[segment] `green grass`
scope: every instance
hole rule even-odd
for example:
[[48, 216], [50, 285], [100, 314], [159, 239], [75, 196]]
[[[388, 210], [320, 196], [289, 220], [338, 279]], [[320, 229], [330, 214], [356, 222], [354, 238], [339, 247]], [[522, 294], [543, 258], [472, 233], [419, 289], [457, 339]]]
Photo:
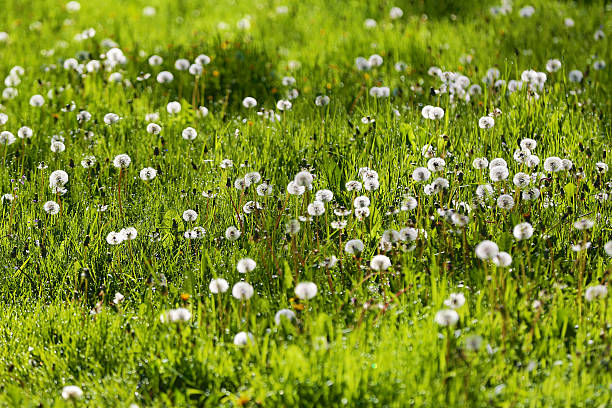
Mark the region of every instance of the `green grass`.
[[[64, 1], [6, 1], [0, 16], [0, 30], [9, 33], [8, 42], [0, 42], [0, 79], [16, 65], [24, 67], [16, 98], [2, 101], [0, 111], [9, 117], [0, 132], [31, 126], [35, 136], [0, 146], [0, 195], [14, 194], [0, 204], [0, 406], [99, 406], [432, 407], [604, 407], [612, 405], [612, 308], [609, 297], [586, 302], [585, 289], [598, 284], [608, 287], [612, 263], [603, 246], [612, 239], [610, 200], [598, 201], [596, 193], [612, 194], [610, 174], [597, 172], [596, 162], [611, 164], [610, 7], [603, 2], [515, 1], [509, 14], [493, 16], [488, 8], [502, 3], [431, 1], [366, 2], [292, 1], [89, 1], [76, 13], [67, 13]], [[490, 67], [498, 68], [504, 80], [519, 79], [525, 69], [543, 70], [551, 57], [563, 62], [533, 99], [526, 89], [512, 93], [486, 86], [480, 81]], [[371, 199], [370, 214], [363, 222], [350, 214], [342, 231], [330, 226], [340, 205], [352, 209], [356, 194], [344, 188], [366, 166], [378, 172], [380, 189], [360, 192]], [[68, 57], [85, 63], [108, 51], [103, 39], [111, 39], [123, 50], [128, 62], [115, 68], [129, 83], [109, 83], [110, 71], [81, 75], [61, 67]], [[446, 171], [431, 176], [448, 178], [450, 189], [428, 196], [411, 175], [415, 168], [428, 165], [420, 150], [430, 143], [446, 161]], [[432, 95], [442, 81], [427, 74], [431, 66], [465, 75], [484, 92], [452, 103], [448, 94]], [[334, 191], [324, 215], [303, 223], [295, 238], [286, 233], [285, 223], [304, 215], [319, 189]], [[467, 298], [455, 327], [440, 327], [434, 317], [451, 293], [459, 292]], [[516, 198], [511, 211], [475, 202], [477, 185], [486, 183]], [[511, 179], [518, 172], [543, 172], [539, 200], [524, 201]], [[490, 239], [514, 258], [507, 269], [476, 258], [475, 246]], [[378, 247], [383, 232], [413, 226], [427, 232], [412, 243], [396, 243], [388, 253]], [[488, 170], [474, 170], [474, 157], [505, 158], [510, 175], [505, 182], [492, 183]], [[235, 180], [254, 170], [274, 188], [272, 196], [258, 197], [252, 185], [243, 194], [233, 187]], [[513, 152], [526, 137], [536, 139], [540, 166], [532, 170], [513, 160]], [[176, 58], [193, 59], [202, 53], [212, 58], [199, 79], [173, 68]], [[313, 192], [300, 196], [287, 195], [286, 185], [304, 168], [315, 175]], [[436, 210], [458, 208], [461, 201], [471, 205], [470, 222], [463, 228], [455, 227]], [[65, 170], [70, 178], [64, 196], [52, 193], [48, 178], [53, 170]], [[136, 240], [109, 246], [106, 234], [131, 226], [139, 231]], [[245, 303], [231, 297], [231, 287], [241, 279], [253, 284], [255, 295]], [[572, 159], [573, 169], [547, 174], [542, 164], [550, 156]], [[354, 58], [381, 54], [384, 64], [367, 72], [357, 71]], [[319, 293], [310, 300], [298, 300], [294, 291], [297, 281], [315, 282]], [[177, 306], [191, 310], [190, 320], [164, 324], [159, 317]], [[393, 266], [371, 277], [370, 259], [384, 252]], [[300, 92], [290, 111], [279, 112], [275, 105], [293, 87]], [[517, 242], [512, 228], [523, 221], [533, 224], [533, 238]], [[442, 120], [427, 120], [420, 115], [423, 105], [441, 106], [446, 112]], [[358, 238], [366, 245], [359, 259], [343, 252], [345, 242]], [[491, 130], [479, 129], [477, 120], [497, 108], [502, 111]], [[65, 385], [77, 385], [84, 391], [80, 401], [65, 401], [61, 394]], [[208, 283], [219, 276], [229, 281], [229, 292], [213, 296]], [[148, 134], [145, 114], [158, 111], [161, 135]], [[273, 316], [282, 308], [294, 309], [298, 320], [276, 325]], [[257, 268], [243, 276], [235, 266], [245, 256], [256, 260]], [[419, 199], [417, 210], [397, 212], [407, 194]], [[67, 150], [55, 154], [49, 148], [53, 134], [62, 136]], [[126, 152], [132, 164], [120, 174], [112, 159]], [[233, 344], [235, 334], [250, 331], [254, 340], [242, 348]], [[258, 200], [264, 209], [237, 217], [248, 200]], [[197, 225], [207, 230], [202, 239], [186, 240], [183, 234]], [[146, 183], [137, 176], [145, 166], [157, 169], [157, 178]], [[256, 113], [259, 108], [278, 111], [282, 120], [271, 122]], [[371, 86], [389, 86], [390, 98], [370, 97]], [[61, 213], [50, 216], [42, 207], [49, 199], [61, 203]], [[594, 228], [579, 232], [572, 223], [585, 217], [595, 221]], [[165, 69], [175, 74], [172, 83], [158, 84], [154, 77]], [[183, 140], [180, 132], [189, 125], [199, 132], [195, 141]], [[342, 261], [328, 272], [319, 262], [332, 255]], [[537, 10], [531, 18], [519, 18], [519, 9], [530, 3]], [[97, 164], [87, 170], [79, 164], [84, 155], [95, 155]], [[231, 225], [243, 233], [234, 243], [223, 236]], [[165, 111], [169, 101], [180, 101], [182, 111], [172, 116]], [[91, 26], [96, 36], [80, 42], [73, 37]], [[188, 208], [199, 213], [196, 222], [184, 222], [181, 215]], [[573, 68], [585, 73], [581, 84], [568, 81]], [[393, 5], [403, 8], [403, 17], [393, 21], [388, 14]], [[246, 95], [258, 99], [256, 110], [240, 105]], [[147, 59], [155, 53], [163, 58], [162, 66], [151, 67]], [[43, 107], [29, 106], [34, 93], [45, 97]], [[122, 119], [109, 126], [102, 119], [111, 111]], [[330, 105], [315, 106], [316, 95], [329, 95]], [[93, 119], [79, 124], [78, 111], [87, 110]], [[589, 241], [589, 250], [574, 252], [571, 245]], [[249, 15], [250, 29], [237, 29], [237, 22]], [[483, 340], [477, 351], [468, 347], [476, 335]], [[363, 27], [367, 17], [378, 21], [375, 30]], [[155, 6], [155, 16], [143, 16], [144, 6]], [[283, 86], [284, 76], [294, 76], [295, 86]], [[118, 306], [112, 302], [117, 291], [126, 297]], [[600, 71], [592, 66], [600, 59], [609, 65]], [[208, 116], [197, 115], [198, 105], [209, 108]], [[235, 162], [229, 169], [218, 166], [226, 158]], [[393, 68], [398, 60], [407, 65], [400, 73]], [[573, 18], [575, 27], [564, 26], [565, 17]], [[288, 6], [287, 15], [276, 12], [277, 6]], [[593, 39], [600, 28], [607, 37]]]

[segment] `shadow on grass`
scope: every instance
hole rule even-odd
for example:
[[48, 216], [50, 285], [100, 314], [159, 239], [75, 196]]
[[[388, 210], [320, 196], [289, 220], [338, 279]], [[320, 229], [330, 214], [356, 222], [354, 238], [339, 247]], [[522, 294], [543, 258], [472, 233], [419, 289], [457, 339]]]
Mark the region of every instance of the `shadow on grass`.
[[[276, 74], [275, 69], [277, 58], [244, 37], [237, 37], [230, 40], [217, 38], [208, 44], [195, 43], [190, 46], [184, 46], [172, 47], [165, 53], [160, 54], [165, 61], [171, 61], [173, 65], [177, 59], [184, 58], [193, 62], [203, 49], [211, 59], [210, 64], [204, 66], [202, 74], [197, 78], [186, 71], [178, 71], [173, 68], [174, 80], [165, 86], [169, 100], [178, 100], [183, 99], [196, 105], [207, 106], [213, 103], [219, 103], [225, 106], [226, 112], [232, 108], [239, 107], [244, 97], [249, 96], [256, 98], [260, 106], [267, 101], [275, 101], [278, 97], [274, 96], [280, 86], [280, 77]], [[151, 69], [142, 65], [142, 70], [146, 72]]]

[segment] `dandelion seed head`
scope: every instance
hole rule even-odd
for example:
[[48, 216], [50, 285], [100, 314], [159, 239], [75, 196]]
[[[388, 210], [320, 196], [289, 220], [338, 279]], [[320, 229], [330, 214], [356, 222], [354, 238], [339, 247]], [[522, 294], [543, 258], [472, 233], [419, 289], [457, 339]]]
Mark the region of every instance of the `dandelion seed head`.
[[516, 240], [523, 240], [530, 239], [533, 235], [534, 230], [531, 224], [527, 222], [523, 222], [516, 225], [513, 229], [513, 234]]
[[465, 300], [465, 295], [462, 293], [452, 293], [448, 296], [450, 297], [444, 301], [444, 305], [452, 309], [457, 309], [461, 307], [465, 304], [466, 298]]
[[194, 222], [198, 217], [198, 215], [196, 211], [190, 209], [183, 211], [182, 217], [185, 222]]
[[430, 160], [429, 158], [427, 165], [427, 169], [432, 172], [436, 172], [444, 170], [445, 164], [446, 164], [444, 159], [440, 158], [431, 158]]
[[359, 196], [355, 198], [353, 202], [354, 208], [364, 208], [369, 207], [371, 203], [369, 198], [366, 196]]
[[381, 241], [385, 242], [394, 243], [399, 241], [400, 239], [400, 235], [398, 231], [392, 229], [388, 229], [383, 232], [381, 239]]
[[312, 282], [301, 282], [296, 285], [295, 289], [295, 293], [298, 298], [304, 300], [308, 300], [316, 296], [318, 290], [316, 284]]
[[544, 162], [544, 170], [551, 173], [556, 172], [563, 170], [563, 163], [561, 159], [553, 156], [554, 157], [548, 157]]
[[294, 182], [297, 186], [308, 187], [312, 184], [313, 180], [313, 176], [310, 172], [306, 171], [302, 171], [295, 175]]
[[241, 331], [234, 336], [233, 342], [235, 346], [242, 347], [246, 346], [250, 343], [254, 343], [255, 340], [253, 334], [249, 332]]
[[327, 106], [330, 102], [330, 97], [326, 95], [317, 95], [315, 99], [315, 105], [320, 107], [323, 106]]
[[289, 309], [281, 309], [275, 314], [274, 319], [276, 325], [280, 325], [282, 322], [282, 320], [286, 320], [289, 322], [293, 322], [297, 319], [296, 318], [295, 312]]
[[185, 322], [191, 320], [192, 315], [188, 309], [184, 308], [179, 308], [175, 309], [171, 309], [164, 313], [160, 317], [160, 321], [163, 323], [168, 323]]
[[577, 70], [571, 70], [568, 75], [569, 81], [574, 83], [578, 83], [582, 82], [583, 78], [583, 74], [581, 71]]
[[578, 230], [585, 230], [592, 229], [594, 225], [594, 221], [587, 218], [583, 218], [579, 220], [578, 220], [573, 223], [574, 228]]
[[585, 298], [588, 302], [592, 302], [596, 300], [597, 299], [602, 299], [606, 297], [608, 292], [607, 286], [601, 285], [594, 285], [589, 287], [588, 287], [585, 292]]
[[215, 278], [210, 281], [209, 288], [210, 292], [214, 294], [218, 294], [225, 293], [229, 289], [229, 285], [227, 281], [225, 279], [221, 278]]
[[503, 194], [498, 197], [497, 201], [497, 205], [500, 209], [507, 210], [511, 210], [514, 206], [515, 204], [514, 199], [511, 195], [507, 194]]
[[33, 136], [33, 132], [32, 129], [26, 126], [24, 126], [20, 128], [17, 133], [17, 136], [22, 139], [30, 138]]
[[48, 214], [53, 215], [54, 215], [58, 214], [60, 210], [60, 206], [57, 202], [53, 201], [47, 201], [43, 206], [44, 211]]
[[240, 281], [233, 285], [232, 292], [232, 296], [239, 300], [248, 300], [253, 296], [254, 292], [253, 287], [249, 283]]
[[418, 232], [417, 229], [411, 227], [407, 227], [402, 229], [399, 231], [400, 237], [400, 239], [404, 242], [411, 242], [416, 240], [418, 236]]
[[122, 234], [114, 231], [110, 231], [106, 238], [107, 243], [111, 245], [117, 245], [123, 242], [125, 238]]
[[484, 116], [479, 119], [479, 120], [478, 124], [481, 129], [489, 129], [493, 128], [495, 124], [495, 120], [492, 117], [488, 116]]
[[181, 105], [180, 103], [176, 101], [172, 101], [167, 104], [166, 109], [169, 114], [176, 114], [180, 112], [181, 110]]
[[531, 180], [531, 176], [525, 173], [520, 172], [515, 174], [513, 178], [513, 182], [516, 186], [520, 188], [524, 188], [528, 186], [530, 184]]
[[359, 239], [354, 239], [347, 241], [345, 244], [345, 252], [352, 255], [357, 256], [361, 254], [362, 251], [363, 253], [364, 247], [364, 243]]
[[525, 163], [529, 168], [533, 168], [539, 165], [540, 160], [538, 156], [532, 154], [526, 159]]
[[242, 274], [248, 273], [253, 271], [256, 267], [256, 263], [253, 259], [249, 258], [243, 258], [238, 261], [238, 262], [236, 267], [238, 272]]
[[119, 233], [123, 238], [123, 240], [134, 240], [137, 236], [138, 235], [137, 230], [135, 227], [128, 227], [121, 229]]
[[295, 181], [292, 181], [288, 183], [287, 188], [287, 192], [291, 195], [301, 195], [305, 193], [306, 189], [306, 187], [298, 185]]
[[518, 149], [514, 151], [513, 157], [517, 163], [525, 163], [527, 160], [531, 155], [531, 151], [528, 149]]
[[595, 167], [596, 171], [600, 174], [604, 174], [607, 173], [608, 169], [608, 165], [606, 163], [602, 162], [597, 162], [596, 164], [595, 162]]
[[43, 104], [44, 106], [45, 101], [42, 95], [38, 95], [38, 94], [32, 96], [29, 101], [29, 104], [34, 107], [41, 107]]
[[472, 163], [472, 166], [476, 169], [481, 170], [487, 168], [489, 164], [487, 158], [483, 157], [481, 158], [475, 158]]
[[457, 323], [459, 319], [459, 315], [455, 310], [451, 309], [444, 309], [437, 312], [435, 316], [435, 322], [439, 325], [445, 327], [449, 326], [453, 326]]
[[387, 256], [383, 255], [376, 255], [371, 259], [370, 264], [370, 268], [376, 271], [381, 271], [386, 270], [391, 267], [391, 262], [389, 258]]
[[114, 167], [123, 169], [128, 167], [131, 163], [131, 159], [129, 155], [125, 154], [120, 154], [114, 157], [113, 163]]
[[423, 167], [418, 167], [413, 171], [412, 176], [413, 180], [417, 182], [426, 181], [430, 178], [431, 174], [431, 173], [427, 168]]
[[319, 216], [324, 214], [325, 212], [325, 207], [323, 202], [318, 200], [313, 202], [308, 205], [307, 210], [308, 214], [312, 216]]
[[497, 266], [502, 267], [506, 267], [510, 266], [512, 262], [512, 258], [511, 255], [506, 252], [500, 252], [492, 258], [492, 262]]
[[345, 185], [346, 190], [350, 192], [355, 191], [360, 191], [362, 188], [362, 183], [358, 181], [354, 180], [347, 182]]
[[289, 100], [279, 100], [276, 105], [277, 109], [281, 111], [287, 111], [291, 110], [293, 105], [292, 104]]
[[150, 181], [154, 179], [157, 175], [157, 170], [153, 168], [149, 167], [145, 167], [140, 171], [139, 176], [141, 180], [146, 181]]
[[186, 140], [192, 141], [193, 140], [197, 137], [197, 132], [194, 128], [190, 127], [186, 127], [188, 128], [183, 129], [182, 134], [182, 138]]
[[81, 388], [75, 385], [70, 385], [63, 387], [61, 395], [64, 400], [77, 400], [82, 398], [83, 394], [83, 392]]
[[499, 182], [507, 179], [509, 175], [509, 171], [507, 167], [501, 166], [490, 168], [489, 177], [493, 182]]
[[403, 201], [402, 200], [401, 209], [403, 211], [410, 211], [416, 208], [418, 204], [418, 201], [413, 197], [408, 196], [410, 197], [405, 197]]
[[368, 207], [364, 207], [362, 208], [355, 208], [354, 213], [356, 218], [360, 221], [362, 221], [370, 215], [370, 210]]
[[225, 234], [225, 238], [230, 241], [235, 241], [239, 239], [242, 233], [241, 232], [238, 228], [234, 226], [231, 226], [226, 229]]
[[50, 174], [49, 179], [50, 186], [55, 187], [62, 187], [67, 184], [69, 179], [68, 175], [65, 171], [61, 170], [55, 170]]
[[10, 132], [8, 131], [4, 131], [0, 132], [0, 145], [4, 145], [7, 146], [13, 144], [16, 140], [15, 136]]
[[489, 240], [484, 240], [477, 245], [475, 249], [475, 253], [477, 257], [483, 260], [493, 259], [499, 252], [499, 248], [497, 244]]

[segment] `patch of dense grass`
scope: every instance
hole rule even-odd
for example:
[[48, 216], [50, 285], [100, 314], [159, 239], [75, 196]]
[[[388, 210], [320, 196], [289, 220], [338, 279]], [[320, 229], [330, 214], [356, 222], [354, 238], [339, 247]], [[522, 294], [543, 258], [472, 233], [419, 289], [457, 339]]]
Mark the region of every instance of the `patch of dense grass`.
[[[504, 13], [489, 9], [503, 3], [429, 1], [391, 2], [258, 2], [220, 1], [82, 2], [79, 12], [60, 1], [6, 2], [0, 20], [0, 77], [6, 78], [0, 114], [0, 152], [0, 261], [0, 404], [7, 406], [288, 406], [320, 407], [493, 406], [609, 406], [612, 399], [610, 364], [611, 309], [608, 292], [612, 250], [610, 226], [610, 68], [610, 6], [602, 2], [532, 2], [533, 14], [518, 0]], [[253, 294], [240, 300], [238, 282], [252, 284]], [[358, 56], [375, 63], [359, 70]], [[82, 396], [61, 395], [77, 385]], [[244, 107], [246, 97], [256, 98], [257, 107]], [[253, 270], [239, 262], [247, 257], [256, 263]], [[479, 170], [473, 160], [484, 157], [488, 162]], [[443, 109], [429, 118], [427, 105]], [[193, 71], [176, 68], [182, 58]], [[37, 107], [32, 95], [41, 95], [45, 103]]]

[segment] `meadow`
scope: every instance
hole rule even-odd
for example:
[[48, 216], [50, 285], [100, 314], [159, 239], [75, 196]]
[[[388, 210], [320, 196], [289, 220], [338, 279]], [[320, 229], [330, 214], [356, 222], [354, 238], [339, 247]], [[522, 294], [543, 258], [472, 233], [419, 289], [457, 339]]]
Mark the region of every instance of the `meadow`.
[[602, 407], [612, 406], [612, 307], [609, 290], [612, 269], [611, 70], [612, 3], [604, 1], [439, 1], [152, 0], [116, 1], [5, 0], [0, 15], [0, 305], [0, 407], [37, 407]]

